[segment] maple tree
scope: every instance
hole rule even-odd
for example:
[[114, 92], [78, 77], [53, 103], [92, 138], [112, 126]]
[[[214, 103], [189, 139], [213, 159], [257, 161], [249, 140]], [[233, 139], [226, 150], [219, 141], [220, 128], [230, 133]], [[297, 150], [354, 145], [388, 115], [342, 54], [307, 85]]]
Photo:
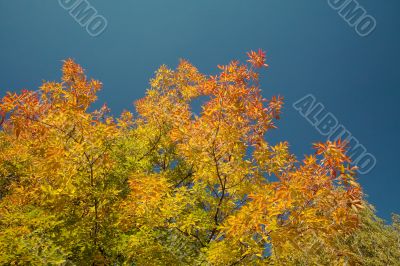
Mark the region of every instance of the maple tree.
[[[1, 129], [0, 137], [0, 264], [23, 264], [135, 265], [322, 265], [362, 264], [363, 257], [368, 257], [369, 263], [394, 262], [398, 256], [395, 250], [385, 257], [371, 254], [372, 246], [366, 244], [358, 254], [353, 247], [363, 245], [367, 234], [373, 231], [382, 246], [399, 240], [398, 217], [389, 229], [373, 214], [355, 177], [355, 170], [346, 154], [345, 144], [340, 141], [314, 144], [315, 154], [299, 160], [291, 153], [287, 142], [271, 144], [266, 139], [266, 132], [276, 129], [276, 120], [280, 119], [283, 97], [263, 98], [259, 85], [259, 71], [267, 67], [265, 51], [249, 52], [247, 63], [233, 62], [219, 67], [220, 74], [212, 76], [203, 75], [187, 61], [181, 60], [176, 70], [161, 65], [151, 82], [145, 97], [135, 103], [136, 113], [125, 111], [118, 117], [113, 117], [106, 105], [96, 111], [88, 111], [101, 87], [101, 82], [87, 78], [82, 68], [70, 59], [64, 61], [62, 82], [46, 82], [35, 92], [24, 90], [20, 94], [8, 93], [0, 102]], [[200, 114], [193, 111], [198, 100], [202, 101]]]

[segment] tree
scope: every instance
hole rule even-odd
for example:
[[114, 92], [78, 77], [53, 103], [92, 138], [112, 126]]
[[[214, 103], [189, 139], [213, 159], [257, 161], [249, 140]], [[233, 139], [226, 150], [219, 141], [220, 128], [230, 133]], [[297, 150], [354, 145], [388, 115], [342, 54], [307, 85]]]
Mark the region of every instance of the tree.
[[[88, 107], [96, 99], [95, 95], [102, 85], [97, 81], [86, 79], [81, 68], [71, 60], [67, 60], [63, 67], [63, 79], [61, 83], [47, 82], [40, 89], [41, 94], [24, 91], [20, 95], [9, 94], [3, 98], [1, 107], [9, 116], [3, 126], [1, 159], [2, 195], [0, 212], [2, 232], [0, 236], [1, 241], [5, 246], [0, 261], [3, 263], [31, 261], [29, 246], [39, 238], [41, 242], [51, 241], [49, 247], [57, 247], [59, 252], [49, 254], [58, 258], [62, 250], [64, 261], [70, 258], [75, 262], [100, 261], [113, 256], [114, 241], [117, 229], [114, 225], [117, 213], [116, 204], [125, 181], [122, 176], [114, 175], [114, 164], [111, 153], [119, 134], [118, 126], [114, 119], [106, 116], [107, 111], [106, 107], [92, 113], [87, 112]], [[15, 236], [22, 240], [21, 246], [29, 245], [20, 252], [15, 254], [12, 240]]]
[[[126, 111], [115, 119], [106, 106], [91, 112], [89, 108], [101, 87], [100, 81], [87, 79], [82, 68], [70, 59], [64, 62], [62, 82], [45, 82], [37, 93], [24, 90], [21, 94], [9, 93], [0, 102], [1, 117], [5, 120], [0, 135], [0, 263], [5, 264], [61, 264], [69, 262], [81, 265], [230, 265], [268, 265], [300, 262], [305, 252], [312, 255], [312, 261], [339, 264], [344, 262], [357, 263], [362, 255], [353, 255], [352, 246], [362, 234], [354, 235], [373, 218], [365, 220], [366, 205], [361, 188], [355, 178], [355, 168], [350, 166], [350, 160], [345, 154], [345, 144], [339, 141], [314, 144], [316, 154], [308, 156], [300, 161], [291, 153], [287, 142], [271, 144], [265, 140], [265, 133], [276, 128], [275, 121], [280, 118], [283, 101], [281, 97], [263, 98], [259, 86], [259, 70], [268, 66], [265, 62], [265, 52], [248, 52], [249, 61], [244, 64], [234, 61], [225, 66], [219, 66], [220, 72], [217, 76], [205, 76], [186, 60], [181, 60], [176, 70], [163, 66], [156, 72], [145, 97], [136, 102], [136, 114]], [[193, 107], [201, 101], [201, 113], [196, 114]], [[395, 258], [395, 252], [387, 255]]]

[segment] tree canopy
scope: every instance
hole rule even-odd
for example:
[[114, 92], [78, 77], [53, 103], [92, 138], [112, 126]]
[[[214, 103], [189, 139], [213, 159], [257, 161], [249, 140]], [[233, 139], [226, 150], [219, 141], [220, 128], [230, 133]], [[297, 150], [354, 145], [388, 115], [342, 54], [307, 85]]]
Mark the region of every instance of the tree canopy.
[[[145, 97], [135, 102], [136, 112], [124, 111], [119, 117], [113, 116], [106, 104], [94, 112], [90, 108], [102, 86], [101, 82], [86, 77], [83, 69], [71, 59], [64, 61], [61, 82], [46, 82], [36, 91], [25, 90], [20, 93], [7, 93], [0, 102], [1, 131], [0, 137], [0, 264], [13, 265], [345, 265], [395, 265], [400, 263], [400, 225], [398, 216], [394, 216], [392, 225], [388, 225], [375, 215], [373, 207], [367, 202], [355, 175], [356, 171], [346, 153], [346, 143], [339, 141], [313, 144], [316, 153], [299, 159], [289, 151], [289, 142], [269, 143], [265, 134], [270, 130], [276, 130], [276, 120], [280, 119], [284, 99], [280, 96], [262, 97], [259, 82], [260, 71], [267, 68], [265, 53], [260, 50], [248, 52], [248, 62], [231, 61], [228, 65], [218, 66], [219, 74], [212, 76], [201, 74], [189, 61], [181, 60], [175, 70], [162, 65], [156, 72]], [[193, 111], [200, 100], [200, 113]]]

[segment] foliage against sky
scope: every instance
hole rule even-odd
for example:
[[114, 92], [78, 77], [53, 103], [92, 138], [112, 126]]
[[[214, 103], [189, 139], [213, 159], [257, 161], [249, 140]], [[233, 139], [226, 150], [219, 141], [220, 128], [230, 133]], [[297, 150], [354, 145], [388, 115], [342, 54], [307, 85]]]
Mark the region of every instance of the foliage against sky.
[[[275, 121], [280, 119], [283, 101], [278, 95], [263, 99], [259, 85], [259, 72], [267, 67], [265, 51], [249, 52], [246, 64], [235, 61], [221, 67], [218, 75], [208, 76], [201, 73], [187, 61], [181, 60], [176, 70], [161, 65], [151, 82], [145, 97], [135, 103], [136, 113], [126, 111], [114, 118], [105, 104], [100, 110], [88, 111], [101, 87], [101, 82], [87, 78], [82, 68], [70, 59], [64, 61], [62, 82], [45, 82], [37, 92], [8, 93], [0, 103], [2, 129], [0, 135], [0, 264], [48, 264], [107, 265], [115, 263], [123, 265], [311, 265], [336, 265], [364, 263], [366, 258], [376, 265], [398, 260], [399, 230], [396, 216], [392, 226], [386, 226], [374, 216], [355, 177], [355, 170], [345, 152], [345, 144], [339, 141], [314, 144], [315, 154], [298, 159], [291, 153], [287, 142], [269, 143], [266, 139], [267, 131], [276, 130]], [[365, 243], [366, 232], [375, 232], [375, 242]], [[203, 100], [199, 115], [193, 111], [195, 100]], [[389, 243], [393, 249], [377, 250], [372, 246], [383, 247]]]

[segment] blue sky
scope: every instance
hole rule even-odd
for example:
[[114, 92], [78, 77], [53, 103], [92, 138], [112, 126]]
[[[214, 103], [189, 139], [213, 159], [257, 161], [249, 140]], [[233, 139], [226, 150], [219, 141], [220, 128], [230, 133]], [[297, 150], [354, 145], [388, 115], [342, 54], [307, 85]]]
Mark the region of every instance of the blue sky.
[[99, 96], [98, 105], [106, 101], [116, 115], [126, 108], [132, 109], [132, 102], [143, 96], [154, 71], [163, 63], [175, 68], [179, 58], [186, 58], [198, 67], [204, 73], [217, 73], [216, 65], [227, 63], [232, 59], [245, 59], [245, 51], [261, 48], [267, 51], [269, 69], [263, 73], [261, 83], [264, 96], [268, 98], [278, 94], [285, 97], [285, 109], [278, 129], [267, 136], [271, 141], [288, 140], [292, 151], [300, 157], [311, 152], [311, 143], [326, 139], [292, 107], [293, 103], [310, 93], [349, 130], [377, 160], [376, 166], [370, 173], [358, 176], [372, 203], [376, 205], [380, 216], [388, 219], [391, 212], [400, 213], [400, 201], [398, 164], [400, 145], [397, 137], [399, 132], [400, 60], [399, 15], [400, 2], [396, 0], [358, 0], [366, 12], [377, 20], [376, 29], [368, 36], [362, 37], [324, 0], [258, 0], [246, 1], [234, 0], [224, 1], [152, 0], [140, 1], [122, 0], [118, 1], [96, 0], [89, 1], [100, 15], [104, 16], [108, 23], [104, 32], [96, 37], [89, 35], [57, 1], [0, 1], [0, 91], [2, 95], [8, 90], [35, 89], [45, 80], [59, 80], [62, 59], [73, 58], [87, 70], [89, 75], [101, 80], [105, 86]]

